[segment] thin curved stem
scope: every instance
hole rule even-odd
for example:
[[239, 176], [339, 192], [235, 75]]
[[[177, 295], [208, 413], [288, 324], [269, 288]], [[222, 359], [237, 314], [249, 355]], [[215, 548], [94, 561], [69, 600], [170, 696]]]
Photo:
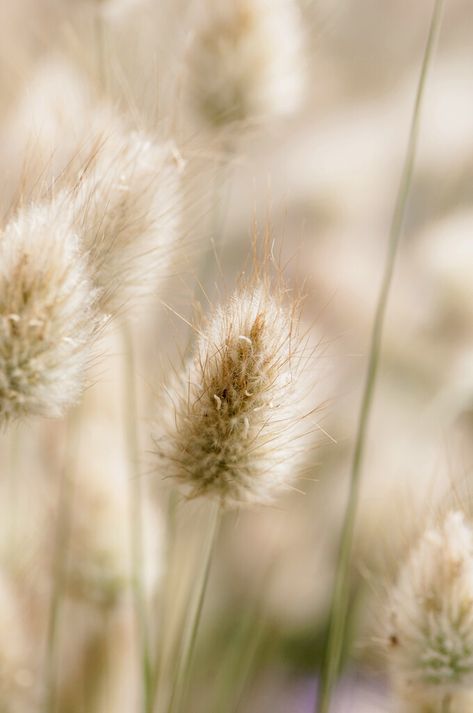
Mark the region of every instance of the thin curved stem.
[[58, 641], [61, 611], [63, 600], [64, 588], [67, 571], [67, 560], [70, 532], [70, 523], [73, 505], [74, 487], [74, 468], [77, 458], [79, 442], [80, 409], [75, 409], [67, 416], [66, 425], [66, 436], [64, 462], [60, 481], [56, 517], [53, 570], [53, 580], [48, 612], [45, 666], [45, 710], [49, 713], [54, 713], [57, 706], [56, 697], [57, 693], [56, 688], [58, 653]]
[[200, 577], [193, 591], [191, 601], [183, 635], [176, 674], [174, 679], [168, 713], [180, 713], [188, 686], [195, 648], [209, 577], [212, 558], [221, 516], [221, 506], [213, 506], [211, 514], [207, 536], [204, 546]]
[[332, 694], [339, 671], [346, 626], [346, 622], [349, 603], [349, 573], [352, 551], [354, 530], [359, 497], [363, 460], [370, 414], [374, 395], [379, 364], [385, 314], [400, 240], [402, 233], [415, 162], [422, 103], [429, 68], [435, 44], [440, 28], [444, 0], [435, 0], [430, 26], [419, 78], [405, 158], [390, 230], [382, 280], [378, 296], [371, 337], [368, 363], [359, 416], [351, 469], [350, 488], [341, 537], [338, 563], [333, 596], [328, 641], [321, 683], [321, 691], [316, 709], [320, 713], [328, 713]]
[[161, 588], [157, 609], [157, 620], [160, 628], [156, 643], [155, 653], [152, 696], [153, 700], [153, 710], [157, 713], [160, 709], [160, 695], [163, 687], [165, 659], [165, 649], [166, 633], [165, 622], [167, 621], [171, 594], [170, 578], [169, 573], [174, 551], [176, 536], [178, 495], [176, 489], [172, 488], [169, 493], [166, 516], [166, 522], [167, 544], [164, 569], [167, 573], [164, 583]]

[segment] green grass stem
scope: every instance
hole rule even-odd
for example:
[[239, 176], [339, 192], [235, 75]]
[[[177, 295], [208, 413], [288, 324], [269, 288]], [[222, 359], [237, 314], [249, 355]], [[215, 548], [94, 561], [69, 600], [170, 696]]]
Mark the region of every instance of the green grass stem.
[[370, 415], [375, 389], [379, 365], [385, 315], [393, 276], [398, 248], [403, 229], [415, 163], [422, 106], [428, 72], [434, 48], [440, 29], [444, 0], [435, 0], [415, 100], [406, 152], [388, 240], [388, 247], [372, 330], [368, 362], [359, 415], [350, 475], [350, 487], [341, 536], [339, 554], [332, 603], [327, 647], [321, 679], [321, 689], [316, 708], [319, 713], [328, 713], [334, 686], [339, 673], [345, 633], [350, 591], [350, 568], [364, 454]]
[[168, 713], [181, 713], [187, 692], [195, 648], [209, 577], [212, 558], [221, 516], [221, 509], [219, 505], [212, 504], [207, 535], [204, 545], [200, 570], [200, 575], [193, 590], [183, 633], [176, 674], [174, 679]]

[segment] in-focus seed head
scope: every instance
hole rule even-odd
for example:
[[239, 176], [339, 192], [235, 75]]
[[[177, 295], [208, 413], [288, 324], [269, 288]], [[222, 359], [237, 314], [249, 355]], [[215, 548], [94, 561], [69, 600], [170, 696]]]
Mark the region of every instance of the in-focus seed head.
[[112, 137], [102, 144], [86, 169], [73, 196], [74, 210], [77, 228], [82, 237], [84, 248], [88, 254], [94, 284], [101, 290], [101, 307], [105, 313], [114, 313], [126, 305], [157, 290], [169, 267], [173, 251], [176, 247], [180, 206], [180, 166], [176, 158], [176, 149], [171, 143], [157, 144], [140, 133], [133, 133], [128, 135]]
[[428, 710], [439, 711], [438, 704], [447, 696], [454, 697], [473, 687], [473, 530], [460, 511], [451, 511], [441, 524], [426, 531], [402, 568], [398, 582], [391, 595], [387, 641], [392, 674], [401, 696], [408, 702], [417, 701]]
[[78, 400], [84, 385], [86, 368], [91, 357], [91, 349], [98, 324], [94, 307], [95, 295], [87, 275], [87, 267], [79, 251], [79, 240], [71, 226], [71, 215], [64, 203], [52, 203], [47, 205], [32, 205], [21, 212], [8, 224], [0, 238], [0, 421], [30, 415], [58, 416]]
[[227, 506], [269, 502], [280, 489], [288, 486], [296, 472], [302, 434], [305, 429], [300, 397], [304, 382], [301, 366], [304, 360], [294, 309], [268, 293], [266, 287], [237, 292], [228, 302], [217, 309], [201, 334], [192, 363], [177, 383], [168, 389], [169, 404], [162, 417], [167, 423], [164, 433], [156, 439], [158, 454], [162, 460], [162, 474], [174, 477], [191, 497], [206, 496], [214, 498]]
[[223, 125], [235, 121], [251, 121], [290, 114], [300, 106], [304, 90], [303, 43], [301, 23], [297, 6], [293, 0], [233, 0], [223, 3], [218, 0], [207, 0], [202, 7], [202, 26], [196, 33], [188, 59], [190, 93], [199, 112], [212, 125]]

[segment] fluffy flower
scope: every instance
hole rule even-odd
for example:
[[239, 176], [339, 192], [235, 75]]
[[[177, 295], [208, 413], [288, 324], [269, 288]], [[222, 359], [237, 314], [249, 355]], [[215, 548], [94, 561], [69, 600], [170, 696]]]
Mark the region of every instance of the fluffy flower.
[[91, 159], [72, 197], [77, 229], [82, 237], [84, 248], [87, 252], [94, 284], [101, 289], [101, 307], [107, 313], [114, 313], [132, 300], [148, 294], [156, 289], [168, 269], [173, 250], [176, 246], [177, 230], [180, 203], [179, 184], [180, 165], [173, 144], [156, 144], [141, 133], [112, 135], [102, 142]]
[[98, 323], [95, 308], [95, 294], [87, 275], [87, 266], [79, 251], [79, 239], [71, 227], [71, 216], [65, 204], [53, 202], [47, 205], [32, 205], [22, 211], [5, 228], [0, 240], [0, 418], [4, 423], [8, 419], [32, 414], [50, 416], [59, 416], [80, 397]]
[[417, 704], [416, 711], [441, 712], [443, 701], [455, 702], [473, 687], [473, 530], [460, 511], [451, 511], [441, 524], [426, 531], [404, 565], [390, 601], [390, 627], [388, 635], [389, 658], [394, 679], [404, 701]]
[[207, 0], [203, 3], [201, 27], [196, 33], [188, 59], [189, 82], [195, 103], [199, 111], [210, 124], [220, 125], [235, 121], [245, 121], [288, 114], [296, 110], [301, 101], [304, 85], [304, 73], [302, 59], [302, 31], [297, 5], [291, 0], [233, 0], [223, 3], [218, 0]]
[[254, 291], [248, 290], [236, 293], [228, 302], [217, 309], [202, 332], [191, 364], [175, 386], [168, 389], [169, 405], [165, 433], [157, 438], [158, 454], [163, 461], [162, 472], [175, 478], [192, 497], [203, 495], [216, 498], [224, 505], [267, 502], [293, 478], [301, 448], [301, 425], [304, 430], [300, 397], [304, 356], [297, 328], [297, 315], [277, 297], [272, 297], [263, 286]]
[[7, 118], [0, 153], [1, 164], [9, 179], [2, 191], [2, 206], [6, 209], [21, 196], [36, 197], [48, 189], [52, 182], [57, 182], [66, 173], [76, 171], [82, 165], [92, 146], [103, 140], [103, 136], [122, 129], [122, 124], [113, 107], [98, 99], [91, 83], [83, 73], [59, 53], [37, 62], [34, 70], [28, 79], [25, 90], [19, 94], [18, 100]]

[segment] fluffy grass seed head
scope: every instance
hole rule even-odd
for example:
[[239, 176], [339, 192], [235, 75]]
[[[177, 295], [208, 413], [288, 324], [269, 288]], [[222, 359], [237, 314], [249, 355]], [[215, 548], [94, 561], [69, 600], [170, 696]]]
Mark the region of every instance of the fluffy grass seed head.
[[437, 711], [439, 702], [456, 696], [473, 687], [473, 529], [460, 511], [450, 511], [440, 525], [426, 530], [404, 565], [390, 600], [390, 627], [387, 639], [389, 657], [393, 678], [403, 700], [410, 702], [416, 701], [427, 710]]
[[83, 388], [85, 375], [98, 322], [95, 310], [95, 293], [88, 278], [86, 264], [80, 253], [78, 237], [71, 226], [71, 214], [61, 201], [42, 205], [32, 205], [24, 209], [8, 223], [0, 238], [0, 421], [29, 415], [60, 416], [66, 408], [77, 401]]
[[218, 0], [203, 0], [201, 27], [197, 30], [189, 52], [188, 65], [190, 92], [198, 112], [212, 126], [222, 126], [235, 121], [246, 122], [290, 114], [299, 107], [304, 93], [303, 39], [301, 21], [296, 3], [291, 0], [233, 0], [223, 3]]
[[286, 305], [280, 297], [270, 295], [265, 285], [256, 288], [239, 291], [217, 309], [201, 332], [192, 362], [178, 382], [168, 390], [169, 405], [162, 418], [168, 423], [164, 433], [156, 439], [163, 474], [172, 476], [184, 489], [190, 497], [206, 496], [219, 500], [225, 507], [270, 502], [276, 492], [288, 486], [295, 474], [305, 424], [301, 407], [300, 390], [304, 385], [302, 365], [304, 360], [295, 307]]
[[127, 135], [112, 136], [102, 142], [86, 167], [72, 198], [77, 229], [82, 237], [84, 248], [88, 255], [94, 285], [100, 289], [102, 311], [113, 314], [126, 305], [157, 290], [168, 269], [173, 252], [177, 247], [177, 240], [180, 205], [180, 165], [174, 144], [168, 143], [158, 144], [138, 131]]

